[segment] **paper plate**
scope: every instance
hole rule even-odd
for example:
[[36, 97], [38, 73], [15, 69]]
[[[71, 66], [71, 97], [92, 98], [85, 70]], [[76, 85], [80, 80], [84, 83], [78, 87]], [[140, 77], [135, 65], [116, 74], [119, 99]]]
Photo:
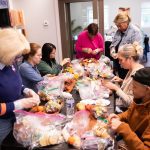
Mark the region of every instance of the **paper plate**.
[[96, 104], [103, 106], [107, 106], [110, 105], [110, 101], [106, 99], [98, 99], [97, 101], [96, 99]]
[[96, 104], [96, 100], [88, 99], [83, 99], [85, 100], [81, 100], [80, 103], [82, 103], [86, 105], [89, 104]]

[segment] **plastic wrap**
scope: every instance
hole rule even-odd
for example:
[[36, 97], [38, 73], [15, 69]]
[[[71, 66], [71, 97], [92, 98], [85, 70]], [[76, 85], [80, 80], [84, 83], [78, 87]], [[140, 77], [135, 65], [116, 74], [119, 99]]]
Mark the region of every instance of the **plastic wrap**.
[[74, 115], [74, 116], [72, 121], [66, 124], [62, 132], [65, 140], [69, 144], [79, 149], [83, 149], [96, 150], [98, 149], [103, 150], [108, 147], [112, 147], [113, 149], [113, 141], [111, 137], [109, 135], [107, 131], [107, 123], [106, 123], [102, 120], [98, 121], [92, 117], [88, 111], [83, 110], [78, 112]]
[[61, 92], [62, 94], [64, 87], [64, 81], [61, 77], [57, 76], [55, 77], [46, 77], [45, 76], [44, 81], [39, 82], [37, 86], [38, 86], [39, 92], [41, 91], [47, 94], [48, 95], [52, 95], [59, 96]]
[[103, 98], [107, 96], [108, 99], [109, 95], [109, 90], [103, 86], [101, 85], [101, 81], [99, 80], [90, 80], [89, 78], [85, 78], [81, 80], [78, 80], [77, 84], [77, 88], [79, 91], [79, 92], [81, 99], [92, 99]]
[[29, 149], [33, 149], [34, 147], [38, 147], [57, 144], [64, 142], [64, 140], [62, 134], [62, 125], [65, 120], [65, 118], [63, 115], [57, 114], [48, 115], [44, 114], [35, 114], [24, 111], [17, 111], [15, 112], [16, 118], [16, 123], [14, 124], [14, 128], [13, 132], [14, 136], [18, 143], [22, 144], [25, 147], [29, 147]]
[[62, 132], [65, 139], [65, 141], [74, 146], [77, 148], [81, 148], [82, 143], [81, 140], [82, 135], [84, 135], [84, 133], [92, 129], [92, 127], [96, 124], [96, 120], [95, 119], [91, 117], [90, 113], [88, 111], [82, 110], [84, 111], [80, 111], [76, 113], [75, 114], [72, 121], [66, 124], [66, 125], [63, 130], [63, 132]]
[[74, 62], [72, 65], [73, 71], [74, 69], [74, 74], [78, 74], [79, 76], [83, 76], [84, 72], [84, 67], [79, 64], [81, 63], [77, 62]]

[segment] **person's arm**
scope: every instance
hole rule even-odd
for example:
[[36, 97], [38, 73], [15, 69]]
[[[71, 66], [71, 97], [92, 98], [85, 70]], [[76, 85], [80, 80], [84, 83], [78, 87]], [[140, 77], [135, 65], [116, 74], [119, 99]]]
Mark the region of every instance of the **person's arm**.
[[38, 66], [38, 68], [40, 72], [43, 76], [47, 74], [52, 74], [56, 75], [62, 70], [62, 66], [56, 63], [52, 63], [52, 67], [44, 62], [41, 62]]
[[82, 42], [83, 39], [81, 34], [80, 36], [79, 34], [78, 38], [77, 42], [76, 40], [75, 48], [77, 52], [82, 52], [90, 54], [92, 51], [92, 49], [87, 47], [83, 47]]
[[31, 67], [29, 66], [20, 66], [19, 70], [22, 77], [23, 77], [33, 82], [39, 82], [43, 80], [43, 76], [42, 78], [41, 75]]
[[127, 106], [129, 106], [133, 100], [133, 96], [132, 91], [126, 94], [120, 87], [116, 92], [117, 95], [122, 99], [123, 103]]
[[110, 48], [110, 54], [115, 60], [116, 58], [117, 57], [115, 48], [118, 43], [120, 40], [120, 34], [119, 30], [117, 30], [112, 40], [111, 44], [109, 48]]
[[121, 121], [128, 122], [128, 118], [129, 116], [132, 112], [134, 106], [133, 102], [129, 107], [128, 110], [122, 113], [118, 114], [118, 118], [119, 117]]
[[143, 48], [143, 40], [141, 31], [137, 29], [138, 30], [135, 30], [132, 36], [132, 42], [136, 42], [134, 41], [138, 42]]
[[16, 108], [15, 107], [13, 102], [8, 102], [10, 103], [0, 103], [0, 116], [2, 116], [11, 112], [14, 112], [12, 111]]
[[140, 138], [135, 134], [137, 133], [133, 132], [129, 125], [126, 123], [122, 122], [118, 128], [117, 128], [116, 132], [123, 137], [123, 139], [127, 145], [130, 150], [150, 150], [150, 120], [149, 123], [146, 128], [142, 135], [142, 139], [138, 139]]

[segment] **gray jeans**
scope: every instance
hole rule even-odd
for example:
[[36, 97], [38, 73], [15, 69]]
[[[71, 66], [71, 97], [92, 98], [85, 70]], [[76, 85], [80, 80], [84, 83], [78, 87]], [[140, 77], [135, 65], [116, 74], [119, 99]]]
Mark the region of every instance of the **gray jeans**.
[[1, 145], [3, 141], [7, 136], [10, 132], [12, 130], [14, 121], [14, 116], [13, 118], [5, 119], [0, 119], [0, 148], [1, 150]]

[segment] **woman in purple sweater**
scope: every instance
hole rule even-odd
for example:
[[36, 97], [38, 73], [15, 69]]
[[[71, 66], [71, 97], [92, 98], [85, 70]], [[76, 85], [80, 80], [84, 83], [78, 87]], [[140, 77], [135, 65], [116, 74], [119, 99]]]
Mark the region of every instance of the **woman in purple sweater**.
[[[21, 55], [29, 52], [30, 48], [29, 44], [24, 36], [20, 33], [13, 29], [10, 28], [6, 29], [0, 29], [0, 147], [2, 142], [12, 129], [15, 118], [13, 111], [17, 109], [30, 108], [40, 103], [39, 97], [35, 92], [30, 89], [26, 88], [22, 85], [22, 82], [18, 71], [16, 65], [14, 65], [16, 57], [21, 56]], [[23, 95], [27, 96], [29, 98], [23, 98]]]
[[76, 57], [79, 58], [92, 58], [99, 59], [101, 54], [102, 51], [103, 53], [104, 47], [104, 41], [102, 36], [99, 32], [98, 34], [98, 25], [94, 23], [90, 23], [92, 24], [88, 25], [87, 30], [84, 31], [79, 34], [78, 39], [76, 43], [75, 50], [76, 48], [76, 54], [77, 52]]

